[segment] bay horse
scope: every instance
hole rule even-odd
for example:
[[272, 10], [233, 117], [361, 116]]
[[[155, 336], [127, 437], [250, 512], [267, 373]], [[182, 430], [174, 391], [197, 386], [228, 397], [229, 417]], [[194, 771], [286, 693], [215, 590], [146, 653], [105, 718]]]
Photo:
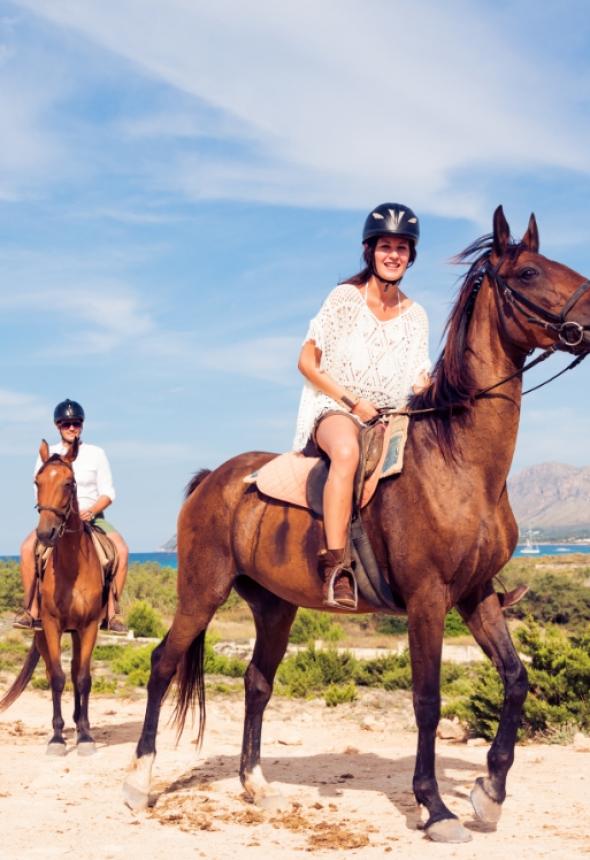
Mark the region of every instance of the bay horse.
[[61, 641], [64, 631], [72, 634], [72, 653], [71, 672], [75, 701], [73, 718], [76, 725], [78, 755], [89, 755], [96, 750], [90, 730], [88, 707], [92, 682], [90, 670], [91, 659], [99, 627], [106, 606], [101, 565], [89, 530], [80, 518], [73, 467], [80, 446], [76, 438], [65, 455], [50, 454], [47, 442], [43, 439], [39, 451], [42, 464], [35, 478], [39, 516], [36, 532], [39, 540], [44, 546], [53, 548], [47, 562], [43, 578], [40, 611], [42, 630], [37, 631], [20, 673], [0, 702], [0, 711], [9, 707], [25, 689], [41, 656], [45, 662], [53, 700], [53, 735], [46, 746], [49, 755], [66, 755], [66, 744], [63, 734], [64, 723], [61, 710], [61, 700], [66, 678], [61, 664]]
[[[427, 809], [426, 834], [435, 841], [464, 842], [471, 836], [441, 798], [435, 774], [435, 737], [440, 714], [440, 671], [445, 615], [456, 606], [477, 642], [499, 671], [505, 689], [498, 729], [487, 758], [487, 777], [478, 779], [470, 796], [478, 818], [492, 825], [499, 820], [527, 688], [527, 673], [512, 642], [492, 581], [514, 552], [519, 531], [509, 504], [506, 482], [514, 452], [521, 408], [522, 373], [527, 355], [537, 348], [565, 350], [581, 357], [590, 351], [590, 285], [580, 274], [539, 254], [538, 226], [532, 214], [522, 241], [514, 242], [501, 206], [493, 217], [493, 233], [476, 241], [455, 260], [470, 264], [447, 324], [447, 338], [427, 389], [408, 403], [413, 416], [401, 475], [382, 481], [362, 517], [379, 564], [408, 617], [414, 707], [418, 736], [413, 788], [417, 802]], [[173, 677], [177, 675], [176, 723], [180, 734], [189, 710], [198, 699], [200, 714], [198, 742], [202, 739], [205, 716], [203, 665], [205, 631], [233, 587], [250, 604], [256, 627], [256, 643], [245, 677], [245, 718], [240, 775], [247, 796], [271, 809], [277, 793], [265, 780], [259, 761], [263, 712], [270, 698], [276, 670], [286, 650], [290, 628], [299, 605], [324, 611], [316, 558], [323, 544], [322, 521], [306, 510], [269, 499], [242, 480], [275, 455], [255, 452], [238, 455], [213, 471], [203, 470], [192, 479], [178, 519], [178, 604], [171, 628], [153, 654], [144, 725], [124, 787], [125, 800], [133, 809], [147, 805], [161, 702]], [[357, 613], [376, 611], [360, 599]]]

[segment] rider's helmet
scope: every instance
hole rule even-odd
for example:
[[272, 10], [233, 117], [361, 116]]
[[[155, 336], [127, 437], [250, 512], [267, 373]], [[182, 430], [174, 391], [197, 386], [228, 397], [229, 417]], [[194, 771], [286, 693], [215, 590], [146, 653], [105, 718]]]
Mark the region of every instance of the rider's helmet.
[[407, 206], [397, 203], [383, 203], [372, 210], [366, 218], [363, 230], [362, 239], [366, 249], [373, 248], [377, 238], [384, 235], [404, 236], [410, 240], [410, 264], [414, 262], [416, 255], [416, 249], [419, 239], [420, 231], [419, 220], [413, 211]]
[[85, 418], [85, 414], [81, 405], [75, 401], [67, 399], [58, 404], [55, 408], [54, 413], [54, 423], [58, 424], [61, 422], [68, 420], [77, 420], [84, 422]]

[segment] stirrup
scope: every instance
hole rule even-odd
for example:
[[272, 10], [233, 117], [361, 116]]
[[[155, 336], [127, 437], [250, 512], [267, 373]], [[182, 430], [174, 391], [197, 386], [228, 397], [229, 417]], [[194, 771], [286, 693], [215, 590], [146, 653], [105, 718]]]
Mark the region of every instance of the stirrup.
[[324, 550], [319, 554], [318, 563], [320, 576], [322, 580], [322, 593], [324, 606], [353, 610], [357, 608], [358, 602], [358, 589], [352, 568], [352, 561], [344, 548], [343, 550]]
[[17, 629], [22, 629], [30, 631], [42, 630], [42, 621], [38, 618], [34, 618], [29, 609], [24, 609], [15, 616], [12, 626]]

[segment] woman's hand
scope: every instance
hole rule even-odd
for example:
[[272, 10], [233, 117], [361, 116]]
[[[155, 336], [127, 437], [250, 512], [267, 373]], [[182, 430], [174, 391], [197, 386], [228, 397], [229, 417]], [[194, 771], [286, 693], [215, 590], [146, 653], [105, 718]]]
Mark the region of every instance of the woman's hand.
[[419, 375], [414, 385], [412, 386], [412, 390], [414, 394], [420, 394], [429, 386], [431, 381], [430, 376], [427, 371], [422, 370]]
[[378, 416], [379, 413], [376, 407], [369, 401], [361, 398], [351, 411], [356, 417], [360, 418], [362, 422], [367, 422]]
[[84, 522], [88, 522], [94, 519], [96, 515], [92, 509], [87, 509], [80, 512], [80, 517]]

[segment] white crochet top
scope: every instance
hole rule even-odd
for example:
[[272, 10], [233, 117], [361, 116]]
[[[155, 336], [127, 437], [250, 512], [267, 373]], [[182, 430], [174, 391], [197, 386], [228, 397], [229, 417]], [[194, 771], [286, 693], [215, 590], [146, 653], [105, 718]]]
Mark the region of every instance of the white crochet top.
[[[304, 342], [313, 341], [322, 354], [320, 368], [354, 395], [369, 400], [378, 408], [402, 406], [407, 400], [421, 373], [430, 370], [431, 364], [428, 349], [428, 320], [423, 307], [414, 302], [396, 317], [386, 321], [379, 320], [368, 307], [362, 290], [350, 284], [341, 284], [331, 291], [317, 315], [311, 321]], [[301, 395], [293, 448], [297, 452], [305, 447], [317, 419], [326, 409], [347, 412], [346, 408], [306, 381]]]

